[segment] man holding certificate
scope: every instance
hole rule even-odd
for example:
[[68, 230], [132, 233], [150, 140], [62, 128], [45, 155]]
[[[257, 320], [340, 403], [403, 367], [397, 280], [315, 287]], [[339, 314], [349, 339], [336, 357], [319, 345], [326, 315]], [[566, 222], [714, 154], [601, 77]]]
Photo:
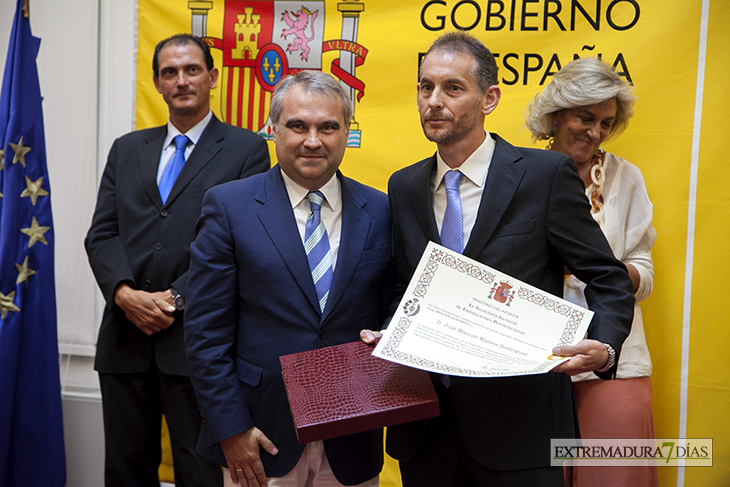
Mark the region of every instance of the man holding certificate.
[[[586, 338], [572, 346], [557, 347], [552, 353], [572, 357], [548, 373], [510, 377], [475, 378], [432, 374], [441, 405], [441, 417], [388, 428], [387, 452], [399, 461], [404, 487], [435, 485], [440, 487], [508, 485], [563, 486], [562, 467], [550, 467], [550, 438], [575, 438], [577, 430], [569, 375], [590, 371], [607, 380], [614, 376], [617, 357], [631, 326], [634, 299], [630, 280], [624, 266], [615, 259], [600, 229], [592, 218], [573, 159], [550, 151], [517, 148], [484, 129], [484, 118], [496, 108], [501, 96], [494, 57], [481, 42], [461, 31], [444, 35], [433, 44], [421, 64], [417, 101], [426, 138], [437, 143], [437, 154], [395, 173], [388, 182], [400, 287], [407, 287], [430, 240], [545, 292], [561, 297], [565, 267], [587, 284], [586, 297], [594, 316]], [[362, 337], [367, 342], [374, 336], [365, 330]]]

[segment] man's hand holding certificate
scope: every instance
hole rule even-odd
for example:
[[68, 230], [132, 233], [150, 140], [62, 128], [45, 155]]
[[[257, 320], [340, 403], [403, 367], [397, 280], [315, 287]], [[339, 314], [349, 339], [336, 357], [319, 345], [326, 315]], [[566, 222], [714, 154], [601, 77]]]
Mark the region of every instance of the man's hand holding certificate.
[[576, 344], [584, 337], [593, 314], [590, 310], [577, 306], [436, 244], [430, 242], [395, 314], [373, 354], [380, 358], [412, 367], [449, 375], [475, 377], [517, 376], [546, 372], [569, 359], [552, 355], [552, 349], [556, 346]]

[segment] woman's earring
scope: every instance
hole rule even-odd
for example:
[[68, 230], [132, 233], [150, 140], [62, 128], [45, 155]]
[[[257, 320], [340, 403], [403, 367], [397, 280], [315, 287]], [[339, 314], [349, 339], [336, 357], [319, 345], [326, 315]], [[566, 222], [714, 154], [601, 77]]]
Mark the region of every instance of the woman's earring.
[[555, 139], [554, 138], [557, 132], [558, 128], [557, 120], [554, 116], [551, 130], [550, 137], [546, 146], [546, 150], [551, 150], [552, 147]]

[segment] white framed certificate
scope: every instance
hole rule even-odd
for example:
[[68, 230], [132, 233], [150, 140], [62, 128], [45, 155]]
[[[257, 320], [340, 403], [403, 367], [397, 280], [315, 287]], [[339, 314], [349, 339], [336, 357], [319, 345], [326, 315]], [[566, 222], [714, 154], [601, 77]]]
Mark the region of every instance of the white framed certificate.
[[430, 241], [402, 300], [382, 338], [372, 354], [377, 357], [411, 367], [453, 376], [482, 377], [514, 376], [544, 373], [569, 359], [552, 355], [552, 348], [559, 345], [574, 345], [584, 337], [593, 314], [590, 310], [568, 302]]

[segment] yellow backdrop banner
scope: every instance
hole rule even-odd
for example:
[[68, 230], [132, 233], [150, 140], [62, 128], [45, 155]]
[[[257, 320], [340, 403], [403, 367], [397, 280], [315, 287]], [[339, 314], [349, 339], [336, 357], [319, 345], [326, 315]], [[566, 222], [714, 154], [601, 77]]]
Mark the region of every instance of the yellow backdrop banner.
[[[205, 1], [139, 0], [136, 100], [136, 127], [143, 128], [166, 123], [167, 109], [152, 83], [151, 58], [156, 42], [179, 32], [191, 32], [206, 39], [222, 75], [211, 99], [213, 111], [223, 121], [249, 129], [270, 140], [271, 132], [268, 114], [271, 91], [281, 76], [303, 69], [320, 69], [337, 77], [353, 97], [354, 119], [342, 170], [347, 175], [384, 191], [390, 173], [434, 153], [435, 147], [422, 136], [415, 99], [419, 59], [436, 37], [450, 30], [466, 30], [484, 42], [496, 56], [503, 96], [498, 109], [487, 118], [486, 127], [517, 145], [533, 146], [524, 124], [525, 106], [562, 66], [576, 57], [600, 57], [634, 85], [639, 101], [627, 132], [604, 147], [636, 164], [642, 170], [655, 208], [654, 225], [659, 235], [654, 251], [656, 279], [653, 295], [642, 304], [649, 347], [652, 356], [656, 437], [715, 437], [715, 452], [730, 449], [725, 415], [704, 409], [710, 399], [726, 413], [730, 402], [726, 377], [712, 367], [718, 357], [702, 353], [729, 340], [706, 343], [710, 331], [728, 338], [728, 324], [707, 308], [701, 297], [713, 294], [713, 275], [726, 276], [730, 270], [726, 249], [715, 241], [716, 221], [728, 221], [728, 178], [715, 179], [728, 170], [712, 166], [729, 139], [727, 106], [730, 32], [727, 2], [664, 0], [414, 0], [271, 1], [223, 0]], [[689, 469], [660, 468], [660, 485], [691, 485], [720, 486], [730, 475], [730, 463], [717, 461], [714, 467]], [[709, 79], [703, 97], [712, 136], [702, 137], [697, 117], [698, 72], [706, 60]], [[397, 471], [389, 461], [380, 485], [399, 485]], [[709, 20], [709, 35], [702, 36], [702, 11]], [[697, 282], [691, 313], [683, 308]], [[694, 276], [688, 272], [687, 262], [697, 264]], [[727, 309], [729, 298], [718, 298]]]

